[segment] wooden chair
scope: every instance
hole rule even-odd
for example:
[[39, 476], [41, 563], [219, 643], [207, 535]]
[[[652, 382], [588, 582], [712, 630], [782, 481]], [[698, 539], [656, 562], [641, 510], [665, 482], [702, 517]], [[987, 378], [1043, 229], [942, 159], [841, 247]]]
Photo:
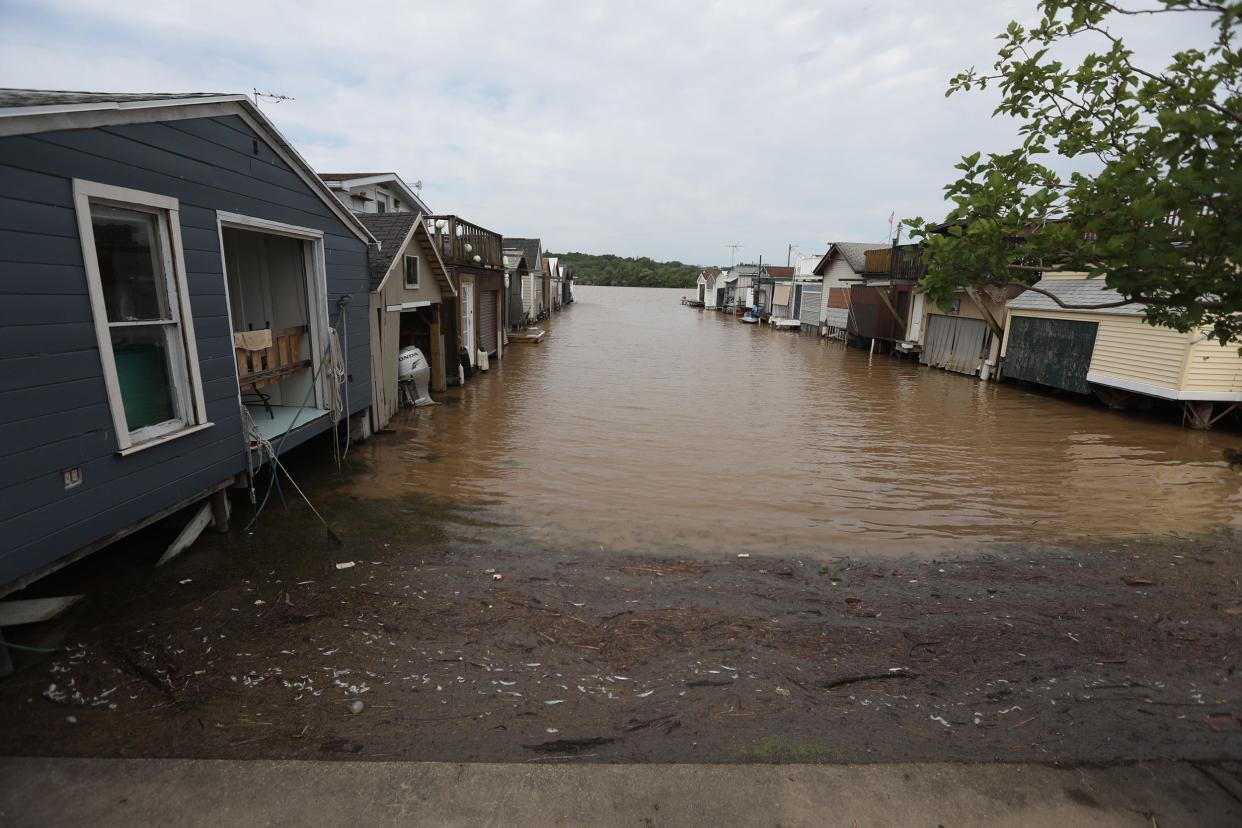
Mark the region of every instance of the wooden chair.
[[311, 360], [300, 358], [299, 339], [308, 333], [308, 327], [302, 326], [271, 330], [270, 345], [265, 348], [251, 350], [235, 335], [235, 350], [237, 362], [239, 383], [244, 397], [249, 396], [255, 401], [262, 404], [270, 417], [274, 417], [270, 402], [270, 395], [259, 390], [265, 386], [282, 381], [311, 366]]

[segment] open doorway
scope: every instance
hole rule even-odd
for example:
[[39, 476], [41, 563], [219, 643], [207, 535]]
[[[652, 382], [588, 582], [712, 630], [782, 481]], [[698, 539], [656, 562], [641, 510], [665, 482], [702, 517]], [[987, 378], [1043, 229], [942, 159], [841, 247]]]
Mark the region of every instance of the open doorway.
[[315, 240], [226, 225], [221, 230], [241, 400], [262, 437], [272, 441], [293, 429], [328, 415], [323, 387], [316, 379], [323, 349], [323, 327], [317, 277]]
[[410, 346], [417, 346], [427, 359], [431, 372], [431, 390], [439, 392], [445, 389], [445, 370], [443, 340], [441, 329], [441, 306], [437, 302], [409, 310], [403, 310], [400, 314], [399, 341], [398, 351]]

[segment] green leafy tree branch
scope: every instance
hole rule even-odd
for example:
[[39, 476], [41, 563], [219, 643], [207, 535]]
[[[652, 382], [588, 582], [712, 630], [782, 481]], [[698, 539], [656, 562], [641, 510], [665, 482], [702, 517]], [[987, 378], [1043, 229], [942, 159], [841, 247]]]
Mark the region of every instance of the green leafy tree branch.
[[[1242, 2], [1158, 0], [1141, 7], [1100, 0], [1041, 0], [1039, 22], [1028, 28], [1014, 22], [997, 38], [1002, 42], [992, 72], [964, 71], [951, 80], [946, 95], [996, 87], [1002, 97], [993, 114], [1017, 119], [1022, 144], [1008, 153], [966, 155], [956, 167], [961, 175], [944, 189], [953, 206], [944, 222], [906, 221], [914, 237], [926, 243], [929, 269], [920, 286], [934, 301], [945, 303], [956, 290], [1033, 285], [1043, 273], [1078, 272], [1100, 278], [1124, 300], [1090, 305], [1067, 304], [1039, 289], [1066, 308], [1104, 308], [1134, 302], [1145, 304], [1147, 322], [1183, 331], [1206, 330], [1223, 345], [1242, 338], [1242, 58], [1236, 38]], [[1141, 17], [1158, 26], [1163, 15], [1204, 15], [1213, 33], [1202, 47], [1176, 52], [1164, 69], [1143, 68], [1111, 27], [1121, 17]], [[1085, 40], [1092, 51], [1069, 65], [1056, 56]], [[1054, 153], [1077, 171], [1061, 173], [1045, 160]]]

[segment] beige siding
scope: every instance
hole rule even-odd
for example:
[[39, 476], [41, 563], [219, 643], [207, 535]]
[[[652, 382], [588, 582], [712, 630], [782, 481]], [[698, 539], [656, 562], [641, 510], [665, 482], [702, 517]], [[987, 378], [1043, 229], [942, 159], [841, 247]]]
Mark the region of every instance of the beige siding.
[[820, 319], [821, 323], [843, 322], [847, 314], [843, 314], [839, 310], [835, 313], [830, 311], [829, 299], [833, 289], [848, 289], [853, 282], [844, 281], [858, 278], [853, 270], [842, 256], [838, 254], [829, 266], [825, 274], [820, 303]]
[[1100, 322], [1090, 369], [1094, 373], [1174, 390], [1179, 388], [1189, 337], [1185, 334], [1166, 328], [1152, 327], [1136, 316], [1093, 316]]
[[1242, 356], [1239, 352], [1242, 342], [1235, 342], [1223, 347], [1215, 339], [1205, 339], [1191, 346], [1183, 379], [1183, 389], [1191, 391], [1218, 391], [1236, 393], [1242, 393]]
[[[419, 248], [415, 238], [411, 238], [410, 243], [395, 260], [381, 291], [371, 293], [372, 388], [373, 392], [372, 423], [375, 429], [384, 427], [399, 408], [398, 381], [397, 377], [400, 333], [401, 326], [400, 311], [389, 311], [389, 307], [411, 302], [427, 301], [438, 304], [441, 300], [440, 288], [426, 257]], [[404, 256], [408, 253], [419, 257], [420, 283], [418, 289], [407, 289], [404, 284]], [[427, 354], [427, 360], [432, 361], [432, 354]]]

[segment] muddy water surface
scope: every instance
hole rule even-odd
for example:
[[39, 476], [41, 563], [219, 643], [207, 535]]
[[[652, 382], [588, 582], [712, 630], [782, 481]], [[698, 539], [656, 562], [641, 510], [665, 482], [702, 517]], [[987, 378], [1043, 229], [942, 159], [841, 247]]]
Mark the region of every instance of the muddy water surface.
[[578, 287], [578, 302], [545, 324], [549, 334], [541, 345], [512, 345], [490, 373], [444, 395], [440, 406], [402, 412], [392, 423], [397, 431], [358, 448], [368, 471], [353, 479], [356, 495], [454, 504], [461, 530], [489, 543], [531, 540], [563, 549], [585, 544], [625, 550], [717, 554], [753, 552], [839, 555], [852, 552], [932, 553], [982, 542], [1071, 542], [1169, 534], [1188, 535], [1242, 527], [1242, 479], [1221, 461], [1221, 448], [1239, 443], [1237, 433], [1198, 433], [1159, 416], [1114, 414], [1083, 400], [1053, 398], [1010, 384], [991, 384], [788, 332], [757, 329], [723, 315], [683, 307], [677, 290]]

